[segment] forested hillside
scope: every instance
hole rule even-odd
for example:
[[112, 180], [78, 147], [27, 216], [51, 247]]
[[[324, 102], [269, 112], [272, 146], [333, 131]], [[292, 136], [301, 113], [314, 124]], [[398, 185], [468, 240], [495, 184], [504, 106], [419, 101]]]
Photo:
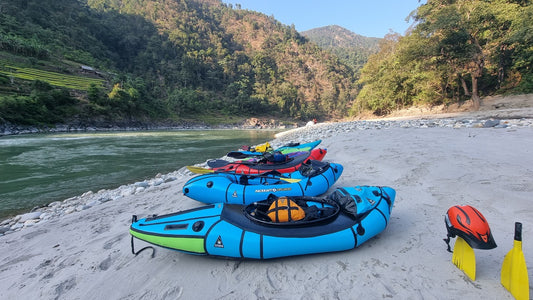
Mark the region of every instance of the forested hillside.
[[331, 25], [302, 32], [300, 33], [323, 48], [329, 50], [341, 59], [342, 62], [352, 67], [356, 71], [360, 70], [367, 61], [369, 56], [378, 52], [380, 38], [367, 37], [359, 35], [337, 25]]
[[[305, 33], [313, 42], [290, 26], [285, 25], [266, 15], [225, 4], [218, 0], [1, 0], [0, 5], [0, 123], [36, 125], [71, 124], [117, 124], [203, 121], [239, 117], [262, 116], [294, 120], [335, 119], [369, 110], [382, 115], [394, 110], [414, 105], [461, 103], [469, 100], [476, 108], [482, 96], [500, 93], [533, 93], [533, 8], [529, 0], [429, 0], [411, 15], [416, 24], [405, 36], [390, 34], [379, 42], [379, 50], [373, 49], [375, 40], [356, 36], [340, 27], [332, 26]], [[352, 51], [359, 46], [365, 51]]]
[[469, 100], [474, 107], [479, 107], [480, 97], [497, 93], [533, 93], [533, 8], [530, 1], [512, 0], [473, 1], [469, 0], [428, 0], [426, 4], [421, 6], [412, 16], [416, 22], [416, 27], [405, 36], [390, 34], [380, 43], [380, 52], [372, 56], [362, 70], [359, 82], [363, 87], [353, 107], [352, 113], [356, 114], [365, 109], [373, 110], [378, 114], [385, 114], [393, 110], [417, 104], [444, 104], [461, 102]]
[[[205, 119], [209, 116], [230, 115], [249, 116], [266, 115], [296, 119], [325, 118], [345, 115], [356, 94], [353, 71], [336, 57], [309, 42], [294, 29], [262, 14], [231, 7], [215, 0], [3, 0], [0, 4], [0, 121], [34, 125], [67, 122], [115, 122]], [[71, 84], [82, 80], [89, 83], [80, 87]]]

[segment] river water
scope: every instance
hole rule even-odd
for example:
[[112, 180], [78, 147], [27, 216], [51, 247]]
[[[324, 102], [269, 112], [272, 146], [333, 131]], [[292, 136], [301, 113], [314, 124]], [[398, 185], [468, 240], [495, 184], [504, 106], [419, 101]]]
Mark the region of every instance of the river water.
[[110, 189], [154, 177], [158, 173], [165, 174], [179, 169], [185, 166], [204, 162], [208, 159], [221, 157], [230, 151], [236, 150], [243, 145], [254, 145], [263, 143], [274, 138], [275, 131], [239, 130], [185, 130], [179, 131], [129, 132], [81, 133], [41, 134], [0, 137], [0, 219], [19, 213], [28, 211], [34, 207], [45, 205], [57, 200], [63, 200], [91, 190]]

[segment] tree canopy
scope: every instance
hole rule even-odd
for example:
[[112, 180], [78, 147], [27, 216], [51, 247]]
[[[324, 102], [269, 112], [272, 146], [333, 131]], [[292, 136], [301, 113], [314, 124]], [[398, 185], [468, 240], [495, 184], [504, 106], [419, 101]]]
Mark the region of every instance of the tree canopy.
[[[12, 103], [12, 97], [28, 97], [33, 89], [9, 68], [15, 62], [20, 66], [65, 73], [79, 72], [73, 66], [86, 65], [98, 70], [106, 80], [105, 84], [73, 93], [79, 101], [76, 117], [93, 118], [99, 115], [110, 120], [153, 119], [170, 119], [177, 120], [207, 113], [227, 115], [268, 115], [295, 119], [326, 118], [345, 115], [356, 94], [353, 71], [333, 55], [310, 43], [293, 28], [260, 13], [233, 8], [217, 0], [133, 0], [6, 0], [1, 3], [0, 37], [0, 76], [7, 76], [0, 83], [0, 101]], [[0, 112], [0, 118], [10, 120], [10, 115]], [[10, 90], [7, 94], [1, 94], [2, 90]]]
[[420, 103], [438, 104], [471, 100], [474, 107], [479, 107], [480, 96], [500, 92], [510, 91], [529, 92], [533, 91], [532, 80], [532, 59], [533, 49], [531, 41], [533, 26], [531, 22], [532, 10], [529, 1], [495, 0], [491, 1], [481, 0], [428, 0], [426, 4], [420, 6], [413, 16], [417, 24], [410, 33], [403, 37], [396, 35], [389, 35], [382, 44], [379, 53], [371, 57], [363, 69], [359, 82], [363, 87], [357, 98], [353, 113], [362, 108], [371, 109], [378, 113], [385, 113], [392, 110]]
[[[32, 124], [51, 124], [76, 121], [90, 123], [96, 120], [119, 121], [172, 121], [200, 119], [207, 114], [227, 116], [270, 116], [297, 120], [320, 119], [337, 119], [369, 110], [377, 114], [386, 114], [393, 110], [419, 104], [437, 105], [470, 101], [476, 108], [482, 96], [510, 92], [533, 93], [533, 8], [528, 0], [429, 0], [410, 15], [416, 23], [404, 37], [393, 32], [379, 42], [379, 51], [371, 55], [376, 40], [365, 39], [334, 25], [319, 31], [320, 36], [329, 31], [336, 39], [318, 36], [320, 46], [310, 41], [291, 26], [283, 25], [272, 17], [215, 0], [3, 0], [0, 4], [0, 122]], [[352, 44], [353, 38], [365, 44], [363, 53], [356, 49], [360, 43]], [[338, 46], [334, 41], [344, 41]]]

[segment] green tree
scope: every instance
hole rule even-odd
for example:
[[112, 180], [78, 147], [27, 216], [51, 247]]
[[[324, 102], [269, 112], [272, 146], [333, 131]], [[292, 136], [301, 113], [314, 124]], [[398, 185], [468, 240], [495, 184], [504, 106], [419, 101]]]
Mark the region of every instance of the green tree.
[[[465, 95], [471, 97], [474, 108], [479, 108], [480, 102], [480, 79], [491, 69], [498, 69], [498, 63], [497, 59], [500, 55], [499, 51], [506, 48], [503, 45], [507, 37], [509, 27], [513, 20], [506, 12], [520, 10], [520, 6], [512, 1], [497, 0], [493, 1], [473, 0], [428, 0], [426, 4], [421, 6], [416, 13], [415, 18], [418, 24], [413, 34], [417, 34], [421, 38], [426, 40], [428, 44], [436, 46], [430, 56], [437, 59], [437, 63], [450, 65], [455, 75], [461, 82]], [[469, 76], [469, 83], [464, 77]]]
[[516, 1], [523, 6], [521, 10], [508, 13], [516, 17], [511, 26], [510, 34], [504, 49], [508, 50], [509, 56], [503, 58], [511, 60], [511, 74], [508, 79], [510, 86], [518, 86], [518, 91], [524, 93], [529, 93], [533, 92], [533, 26], [531, 22], [533, 19], [533, 6], [526, 1]]
[[352, 114], [357, 114], [366, 109], [369, 109], [380, 115], [388, 113], [397, 107], [398, 102], [402, 102], [399, 97], [402, 84], [405, 79], [405, 74], [401, 69], [402, 67], [397, 58], [397, 49], [400, 36], [397, 34], [388, 34], [380, 43], [380, 51], [376, 54], [370, 56], [367, 63], [361, 71], [361, 75], [359, 82], [363, 87], [358, 95], [356, 103], [352, 108]]

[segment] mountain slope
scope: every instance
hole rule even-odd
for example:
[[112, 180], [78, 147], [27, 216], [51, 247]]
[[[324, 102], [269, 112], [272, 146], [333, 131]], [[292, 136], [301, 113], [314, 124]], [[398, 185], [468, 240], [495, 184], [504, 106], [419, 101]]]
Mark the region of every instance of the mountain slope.
[[[0, 70], [6, 70], [10, 65], [60, 71], [81, 76], [80, 65], [89, 66], [104, 76], [105, 82], [100, 86], [94, 85], [86, 90], [69, 90], [78, 100], [78, 108], [61, 118], [66, 122], [73, 118], [91, 121], [101, 119], [113, 122], [117, 120], [174, 120], [200, 118], [207, 113], [254, 116], [264, 114], [303, 119], [314, 117], [325, 118], [344, 115], [355, 96], [353, 71], [334, 56], [309, 42], [292, 28], [262, 14], [244, 10], [237, 10], [216, 0], [4, 0], [0, 7], [5, 18], [0, 19]], [[0, 74], [0, 108], [13, 109], [14, 97], [31, 97], [33, 89], [31, 81]], [[0, 117], [7, 121], [13, 120], [0, 110]], [[50, 82], [54, 89], [61, 88]], [[13, 89], [20, 84], [23, 88]]]
[[377, 38], [367, 37], [356, 34], [342, 27], [335, 25], [327, 26], [313, 29], [300, 33], [303, 35], [321, 47], [321, 48], [329, 50], [336, 55], [345, 63], [351, 66], [356, 70], [359, 70], [366, 62], [371, 54], [377, 53], [379, 48], [378, 45], [381, 39]]

